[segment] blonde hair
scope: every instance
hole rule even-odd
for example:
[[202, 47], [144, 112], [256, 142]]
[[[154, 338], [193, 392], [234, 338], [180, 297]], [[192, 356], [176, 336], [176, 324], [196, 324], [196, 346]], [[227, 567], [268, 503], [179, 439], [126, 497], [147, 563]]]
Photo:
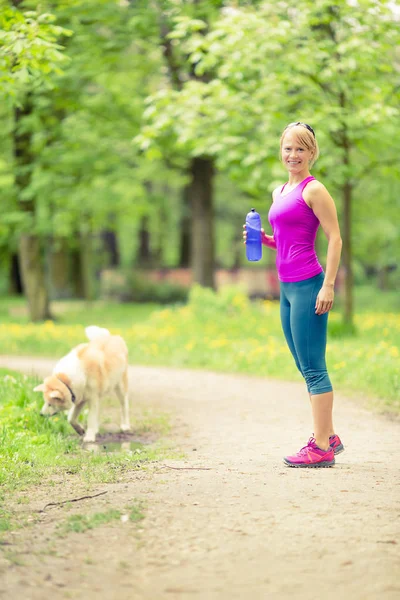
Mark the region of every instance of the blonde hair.
[[286, 126], [282, 133], [280, 140], [280, 160], [282, 160], [282, 147], [284, 138], [289, 129], [296, 128], [296, 135], [300, 143], [308, 150], [312, 152], [312, 157], [309, 163], [311, 168], [314, 165], [319, 156], [319, 147], [313, 129], [308, 125], [304, 123], [298, 122], [296, 123], [292, 123]]

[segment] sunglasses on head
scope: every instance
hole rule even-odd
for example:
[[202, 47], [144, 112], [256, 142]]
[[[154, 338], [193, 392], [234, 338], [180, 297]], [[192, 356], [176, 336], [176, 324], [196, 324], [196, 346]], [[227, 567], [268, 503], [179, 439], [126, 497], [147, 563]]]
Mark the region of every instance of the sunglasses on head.
[[296, 126], [302, 126], [304, 127], [311, 132], [315, 139], [315, 133], [312, 127], [309, 125], [305, 123], [301, 122], [295, 122], [287, 125], [285, 129]]

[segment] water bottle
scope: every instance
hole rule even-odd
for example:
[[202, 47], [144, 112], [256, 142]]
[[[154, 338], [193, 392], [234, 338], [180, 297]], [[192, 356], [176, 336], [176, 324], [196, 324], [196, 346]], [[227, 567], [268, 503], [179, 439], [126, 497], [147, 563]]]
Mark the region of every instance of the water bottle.
[[247, 234], [246, 245], [246, 256], [249, 261], [257, 261], [261, 259], [262, 255], [261, 228], [261, 219], [259, 214], [258, 214], [253, 207], [246, 217], [246, 230]]

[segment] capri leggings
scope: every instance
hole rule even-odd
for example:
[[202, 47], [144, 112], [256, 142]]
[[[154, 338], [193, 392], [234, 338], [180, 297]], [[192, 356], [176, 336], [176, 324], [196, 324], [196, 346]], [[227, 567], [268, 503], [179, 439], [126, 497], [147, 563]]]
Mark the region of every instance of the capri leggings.
[[297, 282], [280, 282], [280, 310], [282, 326], [287, 343], [296, 363], [297, 367], [306, 381], [308, 392], [312, 395], [322, 394], [332, 390], [332, 386], [327, 372], [325, 358], [327, 331], [328, 313], [318, 316], [315, 312], [316, 299], [324, 279], [325, 274], [321, 273], [313, 277]]

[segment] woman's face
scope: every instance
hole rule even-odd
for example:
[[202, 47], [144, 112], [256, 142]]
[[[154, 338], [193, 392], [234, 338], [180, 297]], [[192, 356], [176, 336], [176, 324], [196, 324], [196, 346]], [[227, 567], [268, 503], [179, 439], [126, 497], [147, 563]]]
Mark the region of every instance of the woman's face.
[[282, 160], [288, 171], [289, 172], [295, 174], [309, 169], [309, 162], [313, 156], [313, 152], [305, 147], [301, 142], [294, 128], [288, 130], [284, 136], [282, 143], [282, 148], [281, 152], [282, 156]]

